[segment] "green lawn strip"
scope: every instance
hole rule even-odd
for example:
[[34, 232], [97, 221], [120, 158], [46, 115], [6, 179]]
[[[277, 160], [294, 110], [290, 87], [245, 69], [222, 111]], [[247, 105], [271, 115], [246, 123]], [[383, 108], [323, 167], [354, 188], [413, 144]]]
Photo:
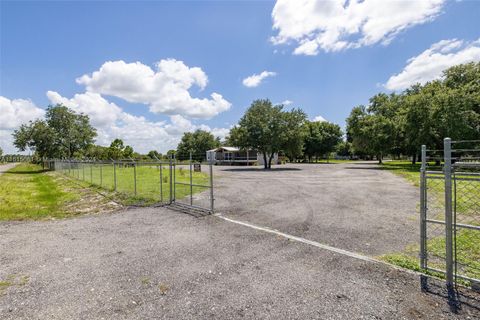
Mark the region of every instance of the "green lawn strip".
[[[480, 231], [458, 228], [457, 233], [457, 265], [458, 273], [473, 278], [480, 278]], [[475, 225], [480, 225], [480, 216], [478, 199], [480, 199], [480, 183], [476, 181], [467, 181], [457, 180], [457, 223], [463, 223]], [[415, 185], [419, 187], [420, 175], [420, 164], [413, 165], [409, 162], [401, 161], [390, 161], [384, 163], [381, 168], [403, 177]], [[401, 253], [394, 253], [385, 255], [380, 258], [386, 261], [409, 269], [420, 271], [418, 255], [418, 246], [411, 246]], [[444, 237], [435, 237], [428, 240], [427, 245], [429, 256], [429, 265], [435, 268], [444, 269], [445, 249], [445, 241]], [[428, 189], [431, 196], [435, 198], [436, 206], [440, 208], [436, 219], [443, 220], [444, 213], [442, 209], [444, 201], [444, 180], [428, 180]], [[443, 274], [435, 274], [433, 275], [443, 277]], [[432, 211], [434, 204], [430, 203]], [[431, 169], [434, 163], [430, 163]], [[440, 170], [439, 166], [434, 170]], [[464, 177], [460, 175], [456, 177]]]
[[27, 163], [23, 163], [0, 175], [0, 220], [23, 220], [28, 219], [59, 218], [64, 217], [69, 214], [62, 209], [64, 205], [79, 198], [78, 194], [72, 192], [68, 192], [59, 187], [52, 177], [43, 172], [40, 166]]
[[[473, 278], [480, 279], [480, 249], [478, 245], [480, 242], [480, 233], [477, 231], [464, 229], [457, 231], [457, 270], [458, 274]], [[413, 245], [406, 248], [404, 252], [386, 254], [379, 257], [383, 261], [405, 268], [420, 272], [424, 272], [431, 275], [441, 278], [445, 278], [444, 274], [436, 272], [423, 270], [420, 268], [418, 255], [419, 251], [418, 245]], [[429, 240], [427, 243], [428, 250], [428, 266], [436, 269], [445, 270], [445, 241], [444, 237], [438, 237]], [[465, 286], [470, 284], [465, 281], [461, 281]]]
[[[139, 165], [135, 168], [129, 164], [117, 165], [114, 170], [113, 164], [92, 165], [88, 164], [77, 168], [61, 170], [62, 173], [80, 180], [90, 185], [112, 192], [115, 187], [114, 171], [115, 169], [117, 191], [112, 196], [125, 205], [150, 205], [158, 202], [162, 199], [167, 202], [170, 195], [170, 176], [168, 166], [148, 165]], [[180, 183], [190, 183], [190, 176], [188, 168], [178, 167], [175, 171], [176, 181]], [[192, 183], [198, 185], [209, 185], [209, 177], [206, 173], [198, 172], [192, 172]], [[176, 193], [176, 198], [180, 199], [190, 195], [190, 187], [179, 184], [175, 185]], [[195, 186], [192, 188], [193, 194], [207, 190], [206, 188]], [[136, 172], [136, 187], [135, 184], [135, 170]]]

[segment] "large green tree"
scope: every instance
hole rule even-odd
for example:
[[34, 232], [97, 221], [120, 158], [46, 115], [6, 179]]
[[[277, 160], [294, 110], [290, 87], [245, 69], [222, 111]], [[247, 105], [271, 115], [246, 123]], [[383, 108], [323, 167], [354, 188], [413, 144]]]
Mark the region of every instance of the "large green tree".
[[110, 159], [118, 160], [119, 159], [126, 158], [130, 158], [134, 157], [134, 151], [132, 147], [128, 145], [125, 146], [123, 140], [116, 138], [111, 143], [109, 147], [107, 152]]
[[191, 152], [192, 156], [192, 159], [202, 161], [206, 156], [206, 151], [220, 146], [220, 138], [215, 138], [212, 133], [200, 129], [193, 132], [188, 132], [184, 133], [180, 142], [177, 147], [177, 151], [176, 155], [177, 159], [189, 159]]
[[15, 130], [13, 134], [14, 140], [14, 145], [21, 151], [25, 151], [27, 147], [33, 150], [41, 157], [58, 158], [66, 157], [70, 158], [74, 156], [76, 152], [84, 150], [93, 143], [96, 136], [96, 130], [90, 125], [88, 116], [83, 114], [77, 114], [72, 110], [62, 105], [49, 106], [46, 113], [45, 120], [38, 120], [25, 124], [21, 125], [19, 129]]
[[229, 137], [229, 142], [238, 147], [248, 149], [253, 149], [262, 153], [264, 161], [264, 167], [267, 169], [271, 168], [271, 164], [275, 153], [283, 151], [292, 155], [298, 154], [303, 145], [303, 134], [301, 133], [303, 125], [306, 120], [306, 115], [301, 109], [294, 109], [290, 111], [283, 111], [283, 105], [273, 106], [269, 99], [263, 100], [255, 100], [247, 110], [244, 115], [240, 120], [237, 126], [231, 129]]
[[339, 125], [324, 121], [307, 121], [304, 127], [306, 132], [304, 146], [304, 154], [310, 162], [313, 157], [318, 157], [326, 155], [334, 151], [336, 147], [342, 140], [343, 133]]

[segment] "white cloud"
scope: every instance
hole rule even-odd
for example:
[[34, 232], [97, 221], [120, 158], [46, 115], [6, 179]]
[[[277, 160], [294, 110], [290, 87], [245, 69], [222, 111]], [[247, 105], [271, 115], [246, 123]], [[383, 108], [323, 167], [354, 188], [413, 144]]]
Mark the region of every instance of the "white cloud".
[[32, 101], [23, 99], [13, 99], [11, 100], [0, 95], [0, 146], [5, 154], [10, 153], [17, 153], [13, 146], [13, 140], [12, 136], [13, 130], [17, 128], [22, 124], [43, 117], [45, 113], [45, 110], [37, 107]]
[[37, 107], [34, 103], [29, 100], [21, 99], [15, 99], [11, 100], [5, 97], [0, 96], [0, 129], [14, 129], [18, 127], [22, 124], [35, 119], [43, 117], [45, 110]]
[[132, 103], [140, 103], [148, 105], [151, 112], [172, 115], [178, 114], [196, 118], [210, 118], [230, 108], [231, 103], [224, 99], [220, 94], [213, 92], [209, 98], [196, 98], [191, 96], [189, 90], [196, 85], [200, 90], [204, 90], [208, 82], [208, 78], [201, 68], [195, 67], [190, 68], [181, 61], [173, 59], [166, 59], [158, 62], [155, 66], [155, 70], [139, 62], [129, 63], [122, 61], [109, 61], [104, 63], [99, 70], [94, 72], [90, 75], [86, 74], [76, 79], [77, 83], [85, 85], [88, 92], [118, 97]]
[[314, 117], [312, 121], [315, 122], [326, 122], [327, 120], [321, 116], [319, 115], [315, 117]]
[[52, 104], [62, 103], [77, 112], [82, 112], [89, 116], [92, 124], [97, 130], [98, 135], [96, 143], [101, 145], [108, 146], [113, 139], [118, 138], [122, 139], [125, 143], [132, 146], [138, 152], [145, 153], [153, 149], [165, 152], [176, 147], [184, 132], [191, 132], [198, 129], [206, 130], [217, 136], [223, 137], [228, 133], [228, 129], [222, 128], [211, 128], [206, 125], [195, 125], [189, 120], [180, 115], [172, 115], [169, 122], [163, 121], [150, 121], [144, 117], [139, 116], [135, 116], [124, 111], [114, 103], [108, 101], [99, 94], [90, 92], [79, 94], [75, 94], [73, 98], [69, 99], [62, 96], [58, 93], [53, 91], [48, 91], [47, 96]]
[[287, 106], [292, 104], [293, 102], [293, 101], [286, 99], [288, 100], [283, 100], [285, 101], [281, 102], [282, 105]]
[[387, 44], [400, 32], [413, 26], [434, 20], [439, 14], [446, 0], [398, 1], [372, 0], [352, 0], [348, 1], [342, 0], [277, 0], [272, 12], [273, 28], [279, 33], [271, 39], [274, 44], [296, 43], [294, 54], [317, 55], [320, 49], [327, 51], [337, 51], [349, 48], [356, 48], [380, 43]]
[[259, 86], [264, 79], [268, 77], [272, 77], [277, 75], [276, 74], [275, 72], [268, 71], [264, 71], [259, 74], [254, 74], [244, 79], [243, 80], [243, 85], [247, 87], [255, 87]]
[[407, 88], [416, 83], [424, 84], [429, 81], [440, 78], [443, 70], [455, 65], [475, 61], [480, 61], [480, 39], [473, 42], [467, 42], [462, 40], [453, 39], [449, 40], [443, 40], [436, 43], [419, 55], [409, 59], [403, 70], [399, 73], [390, 77], [385, 86], [389, 90], [399, 90]]

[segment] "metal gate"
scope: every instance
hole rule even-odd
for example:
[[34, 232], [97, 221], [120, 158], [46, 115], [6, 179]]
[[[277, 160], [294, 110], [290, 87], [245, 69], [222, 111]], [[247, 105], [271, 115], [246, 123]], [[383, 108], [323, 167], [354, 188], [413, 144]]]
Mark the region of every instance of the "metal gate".
[[103, 161], [96, 160], [58, 159], [42, 161], [44, 168], [57, 171], [74, 178], [102, 188], [116, 192], [120, 195], [126, 195], [128, 204], [139, 205], [162, 204], [197, 212], [210, 214], [214, 212], [213, 168], [211, 163], [202, 163], [193, 159], [179, 160], [173, 156], [166, 160], [148, 161], [138, 161], [130, 159]]
[[205, 212], [210, 214], [214, 212], [214, 199], [213, 176], [213, 164], [195, 160], [193, 160], [191, 153], [188, 159], [179, 159], [174, 157], [171, 163], [170, 170], [172, 185], [170, 204], [178, 207], [192, 210], [201, 213]]
[[426, 145], [422, 146], [421, 184], [420, 203], [421, 224], [420, 235], [420, 265], [423, 270], [432, 273], [444, 275], [447, 283], [447, 288], [452, 289], [457, 282], [475, 287], [480, 284], [480, 150], [480, 141], [475, 140], [453, 141], [449, 138], [445, 138], [443, 150], [427, 150]]

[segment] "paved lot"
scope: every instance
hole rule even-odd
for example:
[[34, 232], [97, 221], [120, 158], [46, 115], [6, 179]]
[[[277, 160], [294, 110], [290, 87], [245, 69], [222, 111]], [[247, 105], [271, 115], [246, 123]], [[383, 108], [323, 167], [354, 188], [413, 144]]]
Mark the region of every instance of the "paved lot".
[[[59, 221], [29, 222], [0, 222], [0, 278], [10, 284], [2, 286], [0, 298], [0, 318], [5, 319], [174, 319], [230, 319], [234, 318], [297, 319], [465, 319], [480, 316], [480, 309], [464, 305], [460, 315], [449, 314], [444, 298], [435, 294], [420, 293], [418, 276], [396, 270], [384, 265], [362, 261], [231, 223], [214, 216], [199, 218], [162, 208], [129, 209], [119, 213], [87, 216]], [[471, 296], [469, 301], [479, 302], [478, 297]]]
[[403, 250], [406, 245], [418, 242], [419, 236], [417, 205], [419, 198], [418, 189], [401, 178], [379, 168], [374, 162], [340, 164], [293, 164], [277, 166], [270, 171], [266, 171], [258, 167], [216, 167], [215, 186], [216, 210], [236, 219], [274, 228], [284, 232], [344, 249], [374, 256], [390, 252]]

